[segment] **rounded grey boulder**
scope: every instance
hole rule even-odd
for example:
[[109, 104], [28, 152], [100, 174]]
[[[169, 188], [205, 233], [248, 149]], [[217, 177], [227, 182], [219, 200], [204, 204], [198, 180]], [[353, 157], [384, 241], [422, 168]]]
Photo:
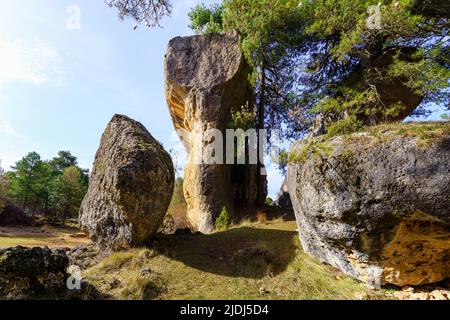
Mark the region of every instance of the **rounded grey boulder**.
[[174, 186], [174, 170], [171, 158], [158, 141], [155, 140], [142, 124], [123, 115], [115, 115], [105, 130], [95, 159], [88, 192], [81, 206], [79, 222], [82, 229], [89, 233], [90, 237], [101, 246], [117, 250], [137, 245], [156, 234], [163, 221], [172, 197]]
[[13, 299], [11, 300], [47, 297], [51, 297], [59, 292], [63, 292], [66, 288], [67, 273], [66, 271], [69, 265], [69, 259], [64, 251], [59, 249], [39, 248], [27, 248], [18, 246], [16, 247], [0, 249], [0, 300], [5, 299]]
[[450, 276], [450, 123], [425, 123], [421, 124], [402, 124], [377, 127], [366, 132], [332, 138], [316, 138], [294, 144], [291, 150], [291, 162], [288, 169], [288, 182], [299, 228], [301, 241], [305, 252], [374, 287], [386, 284], [405, 285], [421, 285], [441, 281]]

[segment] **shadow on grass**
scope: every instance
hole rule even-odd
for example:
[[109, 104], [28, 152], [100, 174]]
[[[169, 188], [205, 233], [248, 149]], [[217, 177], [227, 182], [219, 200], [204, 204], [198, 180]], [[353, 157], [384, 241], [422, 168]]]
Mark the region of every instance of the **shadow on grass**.
[[295, 256], [295, 252], [298, 247], [298, 232], [246, 227], [241, 227], [209, 235], [159, 235], [148, 245], [160, 254], [202, 271], [219, 275], [257, 279], [261, 278], [268, 274], [275, 275], [284, 271]]

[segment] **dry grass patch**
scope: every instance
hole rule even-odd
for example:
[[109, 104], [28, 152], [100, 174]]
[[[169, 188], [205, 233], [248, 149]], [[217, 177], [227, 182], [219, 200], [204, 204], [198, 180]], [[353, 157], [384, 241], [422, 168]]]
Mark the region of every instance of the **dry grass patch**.
[[362, 284], [344, 275], [332, 268], [324, 265], [304, 254], [300, 248], [296, 223], [277, 220], [263, 224], [246, 222], [245, 226], [234, 226], [229, 230], [208, 235], [179, 236], [167, 235], [160, 235], [148, 246], [152, 249], [142, 248], [113, 254], [85, 273], [86, 280], [93, 285], [107, 298], [120, 299], [295, 299], [355, 299], [355, 294], [368, 292]]
[[79, 231], [78, 229], [70, 227], [55, 227], [46, 226], [42, 227], [0, 227], [0, 248], [18, 246], [18, 245], [26, 247], [42, 247], [46, 246], [51, 248], [64, 247], [70, 248], [88, 244], [90, 241], [87, 236]]

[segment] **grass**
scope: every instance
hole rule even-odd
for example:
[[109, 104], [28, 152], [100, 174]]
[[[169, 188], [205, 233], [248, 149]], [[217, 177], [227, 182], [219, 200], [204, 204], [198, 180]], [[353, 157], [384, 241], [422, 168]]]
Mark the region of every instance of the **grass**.
[[398, 137], [409, 137], [416, 138], [418, 147], [426, 147], [434, 143], [439, 143], [441, 140], [446, 139], [450, 136], [450, 121], [439, 121], [433, 122], [406, 122], [386, 124], [370, 127], [365, 127], [356, 132], [345, 134], [339, 136], [331, 135], [325, 135], [305, 140], [300, 148], [289, 153], [288, 158], [288, 162], [293, 163], [303, 163], [312, 156], [318, 155], [321, 156], [330, 156], [334, 153], [333, 140], [340, 137], [344, 139], [344, 142], [348, 144], [352, 143], [356, 143], [364, 141], [367, 145], [375, 145], [379, 143], [388, 142]]
[[26, 247], [37, 247], [49, 242], [53, 238], [51, 237], [43, 237], [35, 236], [37, 237], [28, 236], [26, 237], [13, 237], [15, 238], [7, 237], [0, 237], [0, 248], [8, 247], [12, 247], [20, 245]]
[[148, 261], [152, 259], [156, 254], [152, 251], [148, 249], [139, 249], [137, 250], [131, 250], [127, 252], [114, 253], [87, 272], [88, 279], [89, 283], [94, 284], [97, 291], [104, 297], [113, 297], [117, 299], [130, 300], [154, 299], [165, 290], [165, 286], [158, 274], [148, 266]]
[[319, 138], [307, 140], [304, 146], [298, 150], [291, 152], [288, 157], [288, 162], [295, 162], [304, 163], [309, 157], [317, 155], [320, 156], [324, 155], [329, 157], [333, 152], [333, 148], [328, 142], [324, 141], [325, 137], [319, 137]]
[[30, 227], [22, 227], [18, 228], [10, 227], [0, 227], [0, 248], [18, 246], [18, 245], [26, 247], [40, 247], [47, 246], [52, 248], [59, 247], [74, 247], [90, 243], [87, 237], [79, 232], [78, 229], [71, 227], [44, 227], [40, 228]]
[[[303, 253], [300, 247], [295, 222], [278, 221], [268, 221], [264, 224], [252, 223], [233, 227], [229, 230], [208, 235], [184, 236], [163, 235], [159, 236], [145, 248], [115, 253], [84, 273], [85, 279], [98, 290], [104, 298], [121, 299], [277, 299], [355, 299], [355, 294], [368, 292], [364, 285], [319, 262]], [[241, 265], [245, 260], [235, 259], [246, 249], [254, 254], [247, 254], [247, 265]], [[257, 252], [267, 252], [273, 259], [264, 258]]]

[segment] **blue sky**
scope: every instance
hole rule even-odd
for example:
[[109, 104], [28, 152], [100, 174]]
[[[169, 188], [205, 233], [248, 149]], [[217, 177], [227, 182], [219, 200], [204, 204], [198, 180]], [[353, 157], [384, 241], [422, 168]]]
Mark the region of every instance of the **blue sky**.
[[[181, 146], [174, 132], [164, 96], [163, 61], [168, 41], [173, 37], [192, 34], [187, 16], [188, 9], [201, 2], [207, 4], [215, 2], [211, 0], [173, 0], [174, 7], [172, 17], [163, 19], [162, 28], [147, 29], [143, 27], [133, 32], [133, 21], [120, 22], [116, 11], [107, 7], [103, 0], [0, 0], [0, 158], [3, 168], [8, 168], [30, 151], [37, 151], [45, 159], [53, 158], [59, 150], [69, 150], [78, 157], [80, 166], [90, 169], [104, 128], [113, 115], [118, 113], [127, 115], [143, 123], [156, 138], [168, 149]], [[67, 11], [71, 5], [79, 6], [81, 15], [81, 29], [71, 30], [66, 26], [71, 14]], [[270, 196], [275, 196], [283, 179], [274, 167], [268, 166]]]
[[[18, 1], [0, 0], [0, 158], [3, 167], [7, 169], [30, 151], [37, 151], [45, 159], [50, 159], [60, 150], [69, 150], [78, 157], [80, 166], [91, 169], [102, 132], [113, 115], [118, 113], [127, 115], [143, 123], [156, 138], [163, 143], [166, 149], [175, 147], [178, 143], [164, 98], [163, 61], [168, 41], [175, 36], [191, 35], [187, 13], [190, 8], [201, 2], [207, 4], [215, 1], [175, 0], [172, 17], [163, 19], [162, 28], [147, 29], [143, 27], [133, 32], [133, 21], [120, 22], [116, 11], [107, 7], [103, 0], [22, 0]], [[66, 25], [72, 13], [67, 10], [72, 5], [79, 6], [81, 15], [81, 29], [70, 30]], [[270, 192], [273, 197], [278, 190], [283, 179], [274, 168], [269, 168]]]

